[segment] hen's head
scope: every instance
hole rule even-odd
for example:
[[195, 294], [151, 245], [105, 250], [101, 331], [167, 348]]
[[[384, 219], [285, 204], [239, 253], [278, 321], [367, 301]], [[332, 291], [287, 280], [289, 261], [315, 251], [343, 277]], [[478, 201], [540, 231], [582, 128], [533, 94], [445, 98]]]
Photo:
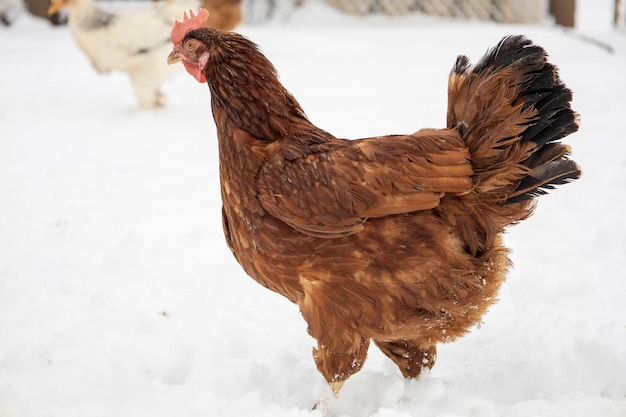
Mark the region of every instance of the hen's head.
[[[210, 56], [210, 51], [211, 37], [217, 36], [217, 31], [210, 29], [202, 29], [209, 17], [209, 13], [206, 9], [201, 8], [196, 16], [191, 9], [188, 16], [186, 12], [182, 22], [176, 21], [171, 33], [171, 40], [174, 46], [173, 50], [168, 57], [168, 64], [171, 64], [182, 61], [185, 68], [197, 81], [202, 83], [206, 82], [204, 71]], [[189, 35], [199, 31], [202, 32], [200, 37]]]

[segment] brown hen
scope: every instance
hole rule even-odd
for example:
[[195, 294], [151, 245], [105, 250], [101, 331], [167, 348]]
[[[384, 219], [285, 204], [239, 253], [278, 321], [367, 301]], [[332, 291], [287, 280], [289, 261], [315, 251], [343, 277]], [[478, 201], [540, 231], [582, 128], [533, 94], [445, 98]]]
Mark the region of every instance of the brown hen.
[[240, 24], [243, 18], [242, 5], [242, 0], [202, 0], [202, 6], [213, 16], [205, 22], [205, 27], [217, 29], [225, 31], [230, 31]]
[[336, 394], [345, 380], [361, 369], [371, 340], [395, 363], [406, 378], [416, 378], [424, 367], [434, 366], [437, 343], [453, 341], [477, 323], [494, 300], [511, 264], [501, 238], [506, 227], [528, 217], [534, 209], [535, 197], [556, 186], [580, 177], [580, 168], [565, 156], [570, 148], [558, 141], [577, 130], [577, 115], [570, 109], [571, 93], [560, 80], [555, 66], [547, 62], [545, 51], [520, 35], [505, 38], [473, 67], [465, 56], [459, 56], [449, 78], [447, 128], [422, 130], [409, 135], [396, 135], [356, 140], [339, 139], [312, 124], [294, 97], [280, 84], [273, 66], [252, 42], [238, 34], [199, 28], [207, 15], [204, 11], [176, 25], [172, 32], [173, 50], [168, 59], [170, 63], [181, 61], [196, 80], [208, 83], [218, 135], [224, 230], [227, 242], [237, 260], [255, 281], [297, 303], [318, 345], [313, 354], [317, 366]]

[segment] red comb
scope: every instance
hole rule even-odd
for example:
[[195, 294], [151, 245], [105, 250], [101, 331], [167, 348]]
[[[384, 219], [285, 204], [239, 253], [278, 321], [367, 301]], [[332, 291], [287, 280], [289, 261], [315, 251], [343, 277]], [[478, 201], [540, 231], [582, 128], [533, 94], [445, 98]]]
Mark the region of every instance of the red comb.
[[176, 21], [173, 28], [171, 32], [171, 40], [174, 45], [180, 44], [184, 38], [186, 34], [193, 30], [203, 27], [204, 23], [208, 20], [209, 16], [209, 12], [201, 7], [197, 15], [191, 10], [189, 10], [190, 18], [187, 14], [187, 12], [184, 13], [184, 17], [182, 22]]

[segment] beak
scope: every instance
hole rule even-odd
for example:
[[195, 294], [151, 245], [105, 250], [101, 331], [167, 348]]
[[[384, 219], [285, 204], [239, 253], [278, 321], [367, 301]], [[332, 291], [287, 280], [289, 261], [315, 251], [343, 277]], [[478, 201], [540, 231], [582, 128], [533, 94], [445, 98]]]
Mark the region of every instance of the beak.
[[50, 5], [47, 12], [48, 16], [52, 16], [53, 15], [66, 6], [68, 2], [65, 0], [59, 0], [55, 1], [51, 1]]
[[167, 61], [167, 63], [171, 65], [172, 64], [182, 61], [182, 59], [179, 52], [180, 49], [177, 44], [168, 56]]

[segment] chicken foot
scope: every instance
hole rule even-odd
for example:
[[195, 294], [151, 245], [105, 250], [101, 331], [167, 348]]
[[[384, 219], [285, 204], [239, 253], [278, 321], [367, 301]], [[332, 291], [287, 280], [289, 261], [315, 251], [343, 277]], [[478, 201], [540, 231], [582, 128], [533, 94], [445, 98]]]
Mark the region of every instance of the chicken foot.
[[432, 368], [435, 363], [437, 354], [436, 345], [430, 344], [425, 345], [423, 341], [401, 339], [403, 340], [387, 341], [374, 340], [375, 345], [388, 357], [397, 365], [405, 378], [417, 378], [424, 367]]
[[337, 398], [340, 390], [346, 381], [335, 381], [328, 383], [328, 387], [332, 393], [325, 391], [322, 395], [320, 400], [313, 406], [312, 410], [320, 410], [323, 416], [327, 416], [330, 401], [334, 398]]
[[155, 94], [155, 96], [154, 107], [158, 108], [162, 108], [165, 107], [165, 95], [159, 90], [157, 90]]

